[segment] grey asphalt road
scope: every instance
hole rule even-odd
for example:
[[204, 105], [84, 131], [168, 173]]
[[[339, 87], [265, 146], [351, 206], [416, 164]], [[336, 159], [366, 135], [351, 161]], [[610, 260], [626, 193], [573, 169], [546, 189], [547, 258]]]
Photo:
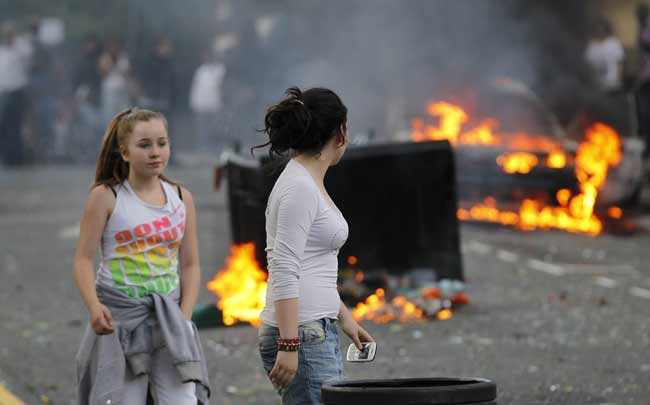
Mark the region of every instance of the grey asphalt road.
[[[387, 378], [445, 376], [478, 376], [492, 379], [498, 384], [499, 404], [648, 404], [650, 396], [650, 237], [645, 232], [626, 237], [603, 235], [596, 238], [554, 231], [528, 232], [477, 224], [462, 224], [461, 231], [463, 261], [471, 304], [456, 312], [450, 320], [408, 324], [366, 325], [379, 343], [375, 362], [345, 365], [348, 378]], [[93, 172], [92, 167], [56, 167], [52, 166], [0, 171], [0, 382], [26, 403], [76, 404], [74, 356], [88, 316], [72, 280], [72, 263], [78, 223]], [[215, 404], [278, 404], [278, 400], [260, 367], [255, 327], [241, 326], [200, 330], [209, 366]], [[198, 212], [203, 279], [206, 283], [223, 264], [229, 249], [228, 213], [223, 193], [213, 191], [212, 167], [207, 163], [188, 168], [173, 168], [168, 174], [181, 181], [194, 193]], [[203, 287], [199, 303], [211, 303], [215, 298]], [[342, 347], [350, 342], [343, 336]]]

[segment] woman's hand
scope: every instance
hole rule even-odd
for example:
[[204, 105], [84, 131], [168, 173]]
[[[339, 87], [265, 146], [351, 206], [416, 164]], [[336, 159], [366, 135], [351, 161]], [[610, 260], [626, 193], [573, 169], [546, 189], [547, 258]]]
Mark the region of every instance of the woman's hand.
[[110, 311], [107, 307], [102, 304], [98, 304], [97, 306], [93, 307], [90, 314], [91, 318], [91, 325], [93, 329], [97, 335], [103, 335], [110, 334], [114, 332], [112, 317]]
[[361, 351], [363, 349], [362, 342], [374, 342], [374, 340], [370, 334], [363, 328], [350, 316], [341, 318], [341, 328], [344, 333], [349, 336], [354, 343], [357, 348]]
[[298, 363], [298, 352], [278, 351], [274, 366], [269, 375], [271, 382], [278, 388], [287, 388], [292, 381], [297, 371]]

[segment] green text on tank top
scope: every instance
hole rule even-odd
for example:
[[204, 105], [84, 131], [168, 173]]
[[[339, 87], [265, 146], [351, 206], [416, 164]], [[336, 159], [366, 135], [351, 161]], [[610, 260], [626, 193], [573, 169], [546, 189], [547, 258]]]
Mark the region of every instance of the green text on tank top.
[[[165, 295], [174, 290], [178, 285], [178, 280], [170, 269], [178, 266], [178, 252], [180, 243], [171, 243], [169, 247], [163, 246], [156, 247], [145, 253], [129, 254], [128, 247], [121, 246], [124, 250], [122, 257], [109, 260], [109, 268], [117, 289], [133, 298], [147, 295], [154, 292]], [[159, 221], [153, 221], [151, 226], [157, 231], [170, 226], [169, 218], [164, 218]], [[130, 244], [133, 250], [143, 250], [145, 241], [141, 239]], [[167, 241], [175, 237], [170, 231], [164, 231], [162, 237], [157, 242]], [[182, 192], [180, 186], [177, 187], [179, 197], [182, 201]], [[131, 284], [141, 284], [137, 287], [128, 285], [127, 281]], [[115, 190], [111, 187], [113, 194], [117, 196]]]

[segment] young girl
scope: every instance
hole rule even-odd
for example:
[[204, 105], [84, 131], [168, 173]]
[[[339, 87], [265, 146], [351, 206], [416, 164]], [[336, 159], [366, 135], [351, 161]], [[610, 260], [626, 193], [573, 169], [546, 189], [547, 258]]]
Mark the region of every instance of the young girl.
[[[191, 193], [163, 176], [170, 154], [166, 120], [160, 113], [134, 108], [122, 112], [113, 118], [107, 129], [97, 164], [94, 184], [90, 192], [83, 216], [74, 264], [75, 280], [91, 317], [77, 357], [79, 404], [145, 404], [149, 393], [156, 404], [206, 404], [209, 396], [207, 371], [198, 335], [190, 319], [200, 286], [200, 273], [194, 204]], [[96, 280], [93, 269], [93, 262], [98, 246], [102, 254]]]
[[297, 88], [289, 88], [287, 92], [288, 97], [268, 110], [265, 120], [265, 131], [269, 136], [270, 153], [283, 155], [289, 152], [292, 157], [279, 177], [269, 197], [266, 215], [267, 250], [269, 281], [266, 304], [261, 316], [263, 324], [259, 331], [259, 347], [264, 367], [272, 382], [278, 389], [284, 404], [319, 404], [323, 381], [343, 378], [342, 358], [339, 349], [337, 323], [361, 350], [361, 342], [373, 341], [372, 337], [356, 323], [340, 299], [337, 289], [338, 253], [349, 235], [347, 222], [326, 191], [323, 180], [329, 167], [338, 163], [345, 151], [348, 142], [347, 109], [336, 94], [329, 89], [313, 88], [302, 92]]

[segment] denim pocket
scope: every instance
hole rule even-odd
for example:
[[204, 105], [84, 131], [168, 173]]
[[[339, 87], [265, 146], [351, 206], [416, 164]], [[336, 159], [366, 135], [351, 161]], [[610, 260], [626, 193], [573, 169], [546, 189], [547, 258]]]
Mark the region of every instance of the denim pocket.
[[258, 346], [261, 352], [277, 351], [277, 343], [276, 341], [278, 337], [277, 335], [264, 335], [258, 337]]
[[260, 356], [265, 370], [268, 374], [271, 371], [274, 365], [277, 354], [277, 344], [276, 342], [277, 336], [269, 335], [265, 335], [263, 336], [259, 336], [258, 341], [258, 345]]
[[299, 331], [302, 345], [309, 346], [318, 345], [324, 343], [326, 339], [326, 334], [325, 330], [321, 321], [312, 321], [299, 326]]

